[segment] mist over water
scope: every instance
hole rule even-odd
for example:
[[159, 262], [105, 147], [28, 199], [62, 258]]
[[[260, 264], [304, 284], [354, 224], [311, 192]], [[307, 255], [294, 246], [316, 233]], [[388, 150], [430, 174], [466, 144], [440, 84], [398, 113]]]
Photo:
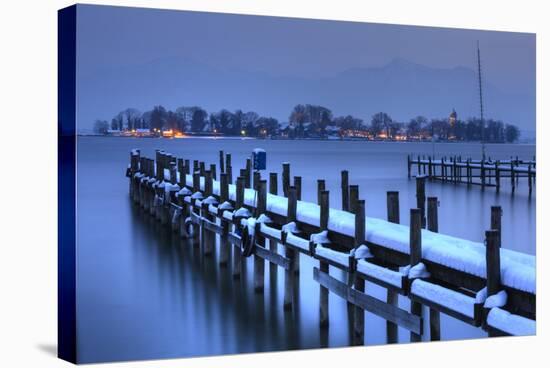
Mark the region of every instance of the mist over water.
[[[228, 139], [155, 139], [78, 137], [77, 217], [77, 300], [78, 354], [82, 362], [167, 358], [325, 347], [348, 346], [349, 341], [345, 301], [330, 293], [330, 329], [323, 334], [318, 327], [319, 284], [313, 281], [312, 268], [319, 263], [302, 254], [297, 308], [291, 312], [282, 311], [284, 272], [271, 273], [267, 264], [264, 294], [254, 294], [252, 278], [252, 258], [245, 263], [241, 281], [233, 281], [230, 268], [219, 268], [216, 256], [204, 259], [192, 241], [182, 240], [132, 204], [128, 196], [128, 179], [124, 176], [132, 148], [139, 148], [143, 156], [154, 157], [154, 149], [162, 149], [180, 157], [218, 164], [219, 149], [232, 154], [234, 179], [254, 148], [261, 147], [267, 150], [268, 168], [262, 175], [266, 179], [269, 172], [278, 172], [281, 181], [282, 162], [291, 162], [291, 176], [302, 176], [302, 200], [316, 201], [316, 180], [325, 179], [332, 207], [341, 208], [340, 170], [350, 170], [350, 184], [359, 184], [360, 199], [366, 199], [366, 215], [386, 219], [386, 191], [399, 190], [401, 223], [409, 224], [409, 209], [416, 206], [415, 181], [407, 179], [406, 154], [461, 155], [465, 157], [480, 158], [480, 144], [453, 144], [317, 141], [283, 141]], [[536, 193], [529, 200], [526, 181], [522, 179], [513, 197], [510, 192], [509, 183], [506, 179], [499, 195], [493, 187], [482, 191], [480, 187], [427, 182], [426, 195], [439, 197], [439, 231], [443, 233], [480, 242], [490, 224], [490, 206], [499, 205], [503, 207], [502, 229], [502, 246], [535, 255], [535, 223]], [[441, 340], [484, 337], [483, 331], [442, 315], [441, 320]], [[487, 145], [487, 154], [494, 159], [508, 159], [511, 155], [530, 160], [535, 154], [535, 145]], [[385, 320], [366, 312], [365, 323], [365, 345], [385, 344], [386, 339]], [[367, 282], [367, 292], [379, 298], [385, 298], [383, 289]], [[399, 329], [399, 342], [408, 342], [409, 332]], [[331, 275], [341, 278], [343, 273], [331, 267]], [[400, 307], [408, 309], [408, 301], [400, 298]]]

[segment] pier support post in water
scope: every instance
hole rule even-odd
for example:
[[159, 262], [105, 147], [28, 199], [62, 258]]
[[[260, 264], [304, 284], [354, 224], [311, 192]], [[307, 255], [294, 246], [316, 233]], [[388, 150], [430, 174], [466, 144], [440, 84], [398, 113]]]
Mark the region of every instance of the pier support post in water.
[[[226, 267], [228, 263], [231, 245], [228, 240], [229, 227], [229, 223], [223, 220], [220, 222], [222, 229], [222, 233], [220, 236], [220, 244], [219, 242], [220, 250], [219, 263], [221, 267]], [[227, 177], [227, 173], [220, 173], [220, 205], [229, 200], [229, 189]], [[223, 155], [223, 151], [221, 151]]]
[[[421, 239], [422, 217], [420, 209], [411, 209], [410, 216], [410, 266], [413, 267], [418, 264], [421, 260], [421, 250], [422, 248]], [[419, 302], [411, 301], [411, 313], [420, 317], [422, 316], [422, 306]], [[416, 342], [421, 341], [421, 335], [420, 335], [411, 331], [410, 336], [410, 342]]]
[[411, 159], [410, 155], [407, 155], [407, 171], [408, 177], [410, 180], [411, 176]]
[[[269, 193], [273, 195], [278, 195], [278, 180], [276, 171], [269, 174]], [[277, 264], [270, 262], [270, 279], [277, 279], [278, 268]], [[271, 239], [269, 241], [269, 248], [272, 253], [277, 253], [278, 249], [278, 241]]]
[[[215, 245], [215, 234], [204, 226], [201, 226], [201, 235], [203, 254], [205, 256], [212, 256]], [[212, 171], [208, 170], [205, 171], [204, 186], [204, 197], [207, 198], [213, 194], [213, 182]], [[211, 215], [208, 209], [209, 204], [203, 203], [201, 206], [202, 211], [202, 216], [207, 220], [212, 222], [215, 221], [215, 217]]]
[[[399, 196], [399, 191], [387, 191], [387, 217], [388, 221], [393, 223], [400, 224]], [[398, 343], [398, 326], [394, 323], [386, 320], [387, 344]], [[388, 305], [394, 306], [398, 306], [398, 293], [392, 290], [387, 289], [387, 297], [386, 301]]]
[[225, 169], [224, 151], [222, 150], [220, 150], [219, 153], [219, 160], [220, 174], [226, 172]]
[[[365, 240], [365, 200], [357, 200], [354, 205], [355, 217], [355, 236], [354, 243], [355, 249], [364, 244]], [[354, 345], [364, 345], [364, 316], [365, 312], [362, 307], [355, 306], [354, 317]], [[365, 280], [355, 273], [354, 288], [359, 292], [365, 292]], [[354, 264], [358, 261], [354, 259]]]
[[[256, 293], [263, 292], [264, 288], [264, 283], [265, 261], [263, 258], [255, 254], [254, 255], [254, 289]], [[257, 202], [256, 215], [257, 219], [262, 213], [263, 215], [266, 211], [266, 195], [267, 197], [266, 188], [267, 185], [266, 180], [259, 180], [256, 187], [257, 193]], [[255, 247], [265, 247], [265, 238], [261, 234], [259, 230], [260, 223], [256, 223], [256, 242]]]
[[[428, 197], [428, 220], [427, 218], [428, 226], [428, 230], [434, 232], [438, 232], [438, 201], [437, 197]], [[440, 341], [440, 312], [434, 309], [430, 308], [429, 310], [430, 332], [430, 341]]]
[[282, 183], [283, 195], [288, 198], [288, 190], [290, 186], [290, 163], [286, 162], [282, 164], [283, 168], [282, 175]]
[[[233, 279], [239, 279], [241, 276], [242, 263], [242, 259], [241, 252], [239, 247], [233, 246], [233, 268], [232, 273]], [[243, 206], [244, 202], [244, 191], [245, 181], [244, 177], [240, 176], [236, 180], [236, 201], [235, 210], [239, 209]]]
[[[500, 235], [498, 230], [494, 229], [485, 232], [486, 241], [486, 267], [487, 287], [487, 296], [489, 297], [499, 292], [501, 288], [500, 258], [500, 248], [499, 241]], [[493, 337], [498, 336], [490, 328], [488, 337]]]
[[416, 190], [417, 208], [419, 209], [421, 218], [421, 225], [424, 229], [426, 226], [426, 220], [425, 213], [426, 203], [425, 186], [425, 182], [426, 176], [417, 176], [416, 179]]
[[231, 158], [231, 154], [227, 153], [225, 157], [226, 163], [225, 168], [227, 175], [228, 183], [231, 184], [233, 183], [232, 176], [232, 169]]
[[341, 170], [341, 179], [342, 201], [342, 210], [347, 211], [349, 211], [349, 173], [347, 170], [343, 170], [342, 172]]
[[[287, 269], [285, 269], [285, 277], [284, 300], [284, 309], [287, 310], [291, 309], [294, 303], [295, 272], [294, 269], [295, 255], [295, 251], [289, 246], [285, 246], [285, 256], [289, 259], [290, 267]], [[296, 188], [292, 186], [288, 188], [288, 195], [287, 218], [287, 223], [294, 222], [296, 221], [297, 202], [297, 197]]]
[[[320, 232], [328, 230], [329, 208], [329, 192], [324, 189], [325, 180], [318, 180], [318, 201], [320, 208]], [[320, 286], [320, 297], [319, 301], [320, 307], [320, 319], [319, 323], [321, 328], [328, 328], [329, 324], [329, 292], [327, 288]], [[319, 267], [320, 271], [329, 274], [329, 265], [327, 262], [320, 260]]]

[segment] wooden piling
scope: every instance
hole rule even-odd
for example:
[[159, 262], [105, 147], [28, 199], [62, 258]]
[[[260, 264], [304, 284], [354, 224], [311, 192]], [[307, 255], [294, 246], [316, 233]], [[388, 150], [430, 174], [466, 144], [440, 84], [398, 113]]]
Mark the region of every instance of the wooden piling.
[[[294, 303], [294, 294], [295, 274], [294, 270], [295, 268], [294, 264], [295, 260], [295, 251], [291, 247], [287, 246], [285, 248], [285, 256], [289, 261], [291, 265], [288, 269], [285, 269], [285, 278], [284, 301], [284, 309], [287, 310], [291, 309]], [[294, 222], [296, 221], [297, 202], [297, 195], [295, 187], [292, 186], [288, 188], [287, 223]]]
[[[276, 171], [269, 174], [269, 193], [272, 195], [278, 195], [278, 180]], [[277, 272], [278, 266], [275, 264], [270, 262], [270, 278], [275, 279], [277, 278]], [[278, 241], [271, 239], [269, 241], [269, 248], [271, 252], [276, 253], [278, 252]]]
[[211, 178], [214, 180], [218, 179], [217, 178], [216, 171], [216, 164], [211, 164], [210, 167]]
[[301, 201], [302, 199], [302, 177], [300, 176], [294, 176], [294, 185], [296, 189], [297, 193], [297, 200]]
[[[221, 221], [222, 233], [220, 236], [220, 244], [219, 242], [220, 249], [219, 262], [220, 266], [225, 267], [227, 266], [229, 258], [231, 244], [228, 241], [228, 236], [230, 224], [226, 221]], [[220, 203], [223, 203], [229, 200], [229, 189], [227, 177], [227, 173], [220, 173]]]
[[[355, 234], [354, 245], [355, 249], [364, 244], [365, 240], [365, 200], [357, 200], [354, 206], [355, 218]], [[354, 327], [355, 345], [364, 345], [364, 315], [365, 311], [360, 307], [356, 306], [354, 314]], [[354, 288], [359, 292], [365, 292], [365, 280], [357, 274], [355, 275]]]
[[[318, 186], [319, 190], [318, 203], [320, 207], [320, 231], [324, 231], [328, 229], [329, 211], [329, 192], [324, 189], [324, 180], [318, 180]], [[329, 324], [329, 290], [321, 285], [320, 288], [320, 297], [319, 301], [320, 307], [320, 319], [319, 323], [321, 328], [328, 328]], [[319, 260], [319, 267], [320, 271], [329, 274], [329, 265], [327, 262]]]
[[[201, 238], [203, 254], [205, 256], [210, 256], [213, 254], [213, 250], [215, 246], [215, 234], [210, 231], [203, 226], [201, 226]], [[212, 172], [206, 169], [204, 179], [204, 197], [207, 198], [213, 194], [213, 181]], [[201, 213], [204, 218], [212, 222], [216, 219], [211, 215], [207, 204], [203, 204], [202, 207]]]
[[409, 180], [411, 177], [411, 158], [409, 154], [407, 156], [407, 173]]
[[499, 234], [499, 230], [492, 229], [485, 232], [486, 240], [486, 266], [487, 288], [487, 296], [493, 295], [499, 292], [501, 288], [500, 258]]
[[[257, 294], [263, 292], [264, 286], [265, 260], [261, 257], [254, 253], [254, 289]], [[266, 180], [260, 180], [257, 184], [257, 211], [256, 216], [257, 218], [262, 214], [266, 213], [267, 193], [266, 189], [267, 184]], [[262, 236], [259, 230], [260, 224], [257, 224], [256, 233], [256, 247], [265, 247], [265, 237]]]
[[[417, 208], [410, 210], [410, 266], [412, 267], [420, 263], [421, 259], [421, 254], [422, 246], [421, 239], [422, 217], [422, 211]], [[422, 306], [419, 302], [411, 301], [411, 313], [420, 317], [422, 316]], [[421, 335], [413, 332], [410, 332], [410, 342], [416, 342], [421, 341]]]
[[[232, 273], [233, 279], [239, 279], [241, 276], [242, 262], [242, 258], [240, 248], [233, 246], [233, 266]], [[245, 179], [242, 175], [236, 178], [236, 193], [235, 210], [239, 209], [243, 206], [244, 202], [244, 195]]]
[[423, 176], [419, 176], [417, 177], [416, 178], [416, 191], [417, 207], [420, 211], [421, 217], [421, 225], [424, 229], [426, 226], [426, 221], [425, 210], [426, 206], [425, 183], [425, 177]]
[[224, 151], [222, 150], [220, 150], [219, 153], [219, 160], [220, 174], [226, 172], [225, 169]]
[[290, 186], [290, 163], [286, 162], [282, 164], [283, 169], [282, 174], [282, 181], [283, 195], [288, 198], [288, 190]]
[[326, 190], [326, 184], [325, 180], [321, 179], [318, 179], [317, 182], [317, 203], [320, 204], [321, 202], [321, 192], [325, 190]]
[[356, 209], [357, 203], [359, 200], [359, 186], [357, 185], [349, 185], [349, 211], [352, 213], [356, 213]]
[[513, 161], [511, 161], [510, 166], [510, 176], [511, 180], [512, 194], [516, 193], [515, 192], [516, 183], [515, 176], [514, 165]]
[[[428, 226], [428, 230], [434, 232], [438, 232], [438, 201], [437, 197], [428, 197], [428, 220], [427, 218]], [[430, 335], [430, 341], [440, 341], [440, 312], [432, 308], [429, 308]]]
[[246, 169], [245, 184], [245, 188], [251, 188], [252, 170], [251, 158], [247, 158], [246, 161]]
[[349, 173], [347, 170], [343, 170], [342, 172], [341, 170], [341, 180], [342, 202], [342, 210], [347, 211], [349, 211], [350, 208], [349, 203]]
[[[387, 217], [388, 221], [393, 223], [400, 224], [399, 196], [399, 191], [387, 191]], [[398, 326], [394, 323], [386, 320], [386, 335], [388, 344], [397, 343], [398, 341]], [[387, 296], [386, 300], [387, 304], [393, 306], [397, 306], [398, 300], [398, 293], [392, 290], [387, 289]]]

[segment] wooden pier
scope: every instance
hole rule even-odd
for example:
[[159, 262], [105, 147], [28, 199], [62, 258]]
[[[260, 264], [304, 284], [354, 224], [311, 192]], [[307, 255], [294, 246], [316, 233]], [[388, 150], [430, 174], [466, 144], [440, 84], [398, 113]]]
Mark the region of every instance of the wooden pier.
[[[455, 238], [438, 233], [437, 198], [425, 196], [425, 176], [417, 177], [417, 208], [410, 209], [410, 226], [401, 225], [399, 215], [399, 192], [387, 191], [387, 220], [366, 217], [365, 201], [360, 198], [359, 186], [350, 184], [348, 171], [341, 172], [341, 195], [343, 202], [341, 210], [330, 207], [330, 196], [322, 179], [317, 180], [317, 203], [301, 201], [301, 177], [290, 175], [290, 163], [282, 163], [281, 191], [278, 185], [278, 172], [269, 173], [269, 185], [259, 172], [252, 172], [251, 159], [247, 160], [233, 184], [231, 155], [219, 151], [219, 166], [189, 159], [177, 158], [169, 153], [157, 150], [155, 160], [142, 156], [139, 150], [133, 150], [127, 173], [131, 201], [183, 238], [194, 238], [204, 257], [212, 256], [219, 238], [219, 267], [232, 267], [234, 282], [242, 278], [242, 264], [246, 257], [253, 257], [254, 291], [264, 293], [265, 261], [269, 264], [269, 278], [276, 277], [277, 267], [284, 270], [284, 299], [281, 307], [288, 311], [294, 308], [298, 277], [311, 277], [320, 284], [319, 307], [319, 328], [326, 329], [335, 321], [329, 321], [329, 293], [334, 293], [348, 302], [347, 315], [351, 340], [354, 345], [364, 345], [364, 312], [370, 312], [386, 320], [387, 343], [397, 343], [397, 326], [409, 331], [411, 341], [440, 339], [440, 312], [487, 331], [489, 336], [534, 334], [536, 314], [535, 260], [532, 256], [500, 248], [501, 207], [494, 207], [491, 212], [491, 228], [485, 234], [485, 244]], [[381, 300], [368, 294], [368, 282], [386, 288], [386, 299]], [[299, 270], [299, 255], [317, 260], [320, 264], [312, 270]], [[402, 309], [397, 302], [399, 296], [410, 299], [410, 308]], [[331, 268], [341, 269], [347, 275], [343, 280], [330, 273]], [[429, 331], [424, 330], [424, 309], [429, 311]], [[285, 249], [281, 255], [277, 250], [279, 243]]]
[[448, 183], [458, 184], [475, 185], [479, 186], [483, 189], [486, 187], [495, 187], [497, 192], [501, 190], [501, 185], [509, 181], [512, 194], [514, 194], [521, 180], [526, 180], [529, 197], [531, 197], [536, 180], [536, 160], [521, 160], [517, 157], [509, 160], [491, 160], [490, 158], [484, 161], [480, 160], [464, 159], [460, 156], [444, 157], [437, 159], [431, 156], [418, 156], [415, 158], [411, 155], [407, 155], [407, 167], [408, 177], [415, 176], [426, 175], [429, 180], [436, 180]]

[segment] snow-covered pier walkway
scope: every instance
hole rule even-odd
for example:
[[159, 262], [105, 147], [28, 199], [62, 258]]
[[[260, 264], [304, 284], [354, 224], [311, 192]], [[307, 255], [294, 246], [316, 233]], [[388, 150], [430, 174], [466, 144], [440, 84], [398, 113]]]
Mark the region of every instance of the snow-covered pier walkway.
[[[440, 312], [487, 331], [490, 336], [535, 334], [536, 283], [535, 257], [500, 247], [500, 207], [492, 207], [491, 228], [485, 234], [485, 244], [470, 241], [438, 233], [437, 198], [425, 196], [425, 176], [417, 177], [417, 208], [411, 209], [410, 224], [406, 226], [399, 223], [399, 192], [387, 192], [387, 219], [373, 218], [365, 215], [365, 201], [360, 199], [358, 186], [349, 184], [347, 171], [342, 171], [342, 209], [331, 208], [324, 180], [318, 180], [317, 203], [301, 201], [301, 176], [290, 177], [290, 164], [282, 163], [281, 191], [277, 173], [269, 173], [269, 181], [262, 178], [260, 172], [253, 172], [250, 158], [234, 181], [231, 155], [219, 151], [219, 165], [179, 158], [158, 150], [155, 159], [143, 157], [139, 150], [132, 150], [127, 175], [130, 179], [130, 198], [140, 207], [181, 236], [195, 239], [204, 256], [212, 256], [217, 250], [220, 267], [230, 267], [235, 281], [241, 277], [243, 258], [254, 257], [254, 290], [263, 293], [266, 260], [272, 272], [282, 267], [285, 276], [283, 308], [293, 309], [298, 277], [311, 277], [320, 284], [319, 315], [320, 329], [329, 327], [329, 292], [334, 293], [348, 302], [348, 319], [353, 332], [354, 343], [364, 343], [364, 312], [368, 311], [387, 320], [388, 343], [397, 343], [397, 326], [410, 330], [411, 341], [420, 341], [423, 336], [432, 340], [440, 340]], [[365, 292], [365, 282], [376, 284], [386, 289], [387, 297], [383, 301]], [[311, 273], [299, 269], [299, 255], [313, 258], [320, 263]], [[331, 267], [343, 270], [347, 276], [343, 281], [330, 273]], [[410, 300], [410, 309], [402, 309], [397, 302], [399, 295]], [[424, 331], [424, 308], [429, 313], [430, 331]], [[277, 252], [280, 244], [284, 254]]]
[[512, 194], [516, 191], [521, 179], [526, 180], [529, 196], [531, 196], [536, 180], [536, 160], [521, 160], [518, 158], [507, 160], [492, 160], [489, 158], [485, 160], [480, 160], [464, 159], [460, 156], [444, 157], [439, 159], [429, 156], [415, 157], [408, 155], [407, 160], [408, 177], [425, 175], [431, 180], [438, 180], [444, 182], [458, 184], [477, 185], [484, 189], [486, 187], [495, 187], [498, 192], [505, 181], [509, 181]]

